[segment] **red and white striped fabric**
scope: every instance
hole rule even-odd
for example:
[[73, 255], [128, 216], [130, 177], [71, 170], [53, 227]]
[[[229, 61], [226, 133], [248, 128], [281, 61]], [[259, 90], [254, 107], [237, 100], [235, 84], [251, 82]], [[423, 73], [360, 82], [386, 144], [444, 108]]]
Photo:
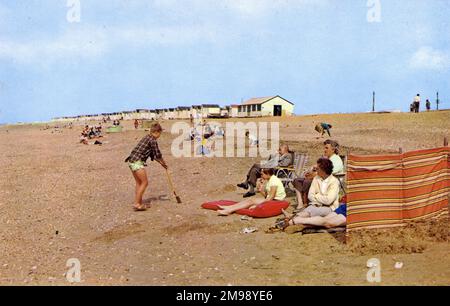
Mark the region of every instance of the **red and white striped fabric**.
[[434, 149], [417, 151], [393, 155], [362, 156], [352, 155], [348, 156], [347, 167], [347, 186], [348, 190], [347, 205], [348, 214], [347, 221], [347, 231], [369, 228], [379, 228], [405, 225], [409, 221], [422, 219], [440, 215], [448, 212], [450, 185], [450, 147], [443, 147]]

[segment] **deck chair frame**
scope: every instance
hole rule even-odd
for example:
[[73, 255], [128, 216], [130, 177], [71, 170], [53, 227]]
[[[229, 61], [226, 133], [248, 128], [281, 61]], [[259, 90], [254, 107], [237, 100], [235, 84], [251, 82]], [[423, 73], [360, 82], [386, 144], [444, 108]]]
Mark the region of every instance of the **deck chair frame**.
[[275, 167], [275, 175], [282, 181], [285, 188], [291, 189], [291, 183], [297, 178], [301, 178], [306, 171], [306, 165], [308, 161], [308, 155], [306, 154], [294, 152], [294, 164], [290, 167]]

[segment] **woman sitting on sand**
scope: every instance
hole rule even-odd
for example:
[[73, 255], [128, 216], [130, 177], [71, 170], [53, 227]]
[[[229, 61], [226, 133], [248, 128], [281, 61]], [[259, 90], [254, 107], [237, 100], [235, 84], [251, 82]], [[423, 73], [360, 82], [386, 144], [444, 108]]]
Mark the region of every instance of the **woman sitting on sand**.
[[262, 176], [262, 181], [259, 181], [257, 188], [259, 192], [265, 198], [251, 198], [231, 206], [219, 206], [219, 210], [218, 214], [221, 216], [227, 216], [239, 210], [244, 209], [252, 209], [261, 204], [265, 202], [274, 200], [279, 201], [283, 201], [286, 197], [286, 193], [283, 184], [279, 178], [274, 175], [274, 169], [263, 169], [261, 174]]

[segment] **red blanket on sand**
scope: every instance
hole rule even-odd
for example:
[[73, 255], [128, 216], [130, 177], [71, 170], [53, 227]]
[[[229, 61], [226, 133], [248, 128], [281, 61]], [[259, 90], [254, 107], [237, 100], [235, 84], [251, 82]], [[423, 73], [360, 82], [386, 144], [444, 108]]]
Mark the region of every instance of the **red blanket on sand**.
[[[270, 201], [262, 203], [253, 209], [243, 209], [235, 212], [240, 215], [245, 215], [256, 218], [268, 218], [277, 216], [282, 214], [282, 209], [286, 209], [289, 207], [290, 203], [286, 201]], [[230, 206], [238, 203], [239, 202], [222, 200], [218, 201], [210, 202], [202, 204], [202, 208], [216, 211], [220, 208], [217, 206]]]

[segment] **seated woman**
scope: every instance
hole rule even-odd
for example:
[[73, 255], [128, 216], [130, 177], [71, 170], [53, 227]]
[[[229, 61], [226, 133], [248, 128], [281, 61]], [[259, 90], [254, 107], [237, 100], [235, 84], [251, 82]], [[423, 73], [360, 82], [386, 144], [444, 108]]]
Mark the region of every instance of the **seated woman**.
[[336, 215], [335, 211], [339, 209], [339, 187], [340, 187], [338, 179], [332, 175], [333, 165], [330, 159], [326, 158], [320, 158], [317, 162], [317, 175], [312, 182], [308, 197], [311, 204], [305, 209], [291, 218], [287, 218], [281, 226], [283, 229], [291, 225], [312, 225], [329, 227], [340, 226], [343, 220], [340, 209]]
[[234, 205], [230, 206], [219, 206], [219, 210], [218, 214], [222, 216], [227, 216], [239, 210], [244, 209], [251, 209], [265, 202], [274, 200], [279, 201], [283, 201], [286, 197], [286, 193], [283, 184], [279, 178], [274, 175], [274, 169], [262, 169], [262, 178], [266, 183], [259, 182], [258, 190], [264, 198], [254, 198], [248, 199]]
[[347, 212], [347, 208], [346, 204], [342, 204], [339, 208], [324, 217], [319, 216], [311, 217], [295, 217], [293, 218], [285, 224], [284, 228], [287, 233], [294, 233], [299, 232], [306, 228], [317, 227], [321, 227], [329, 229], [332, 228], [341, 227], [346, 225]]
[[[294, 180], [293, 184], [296, 190], [297, 196], [297, 204], [298, 202], [297, 210], [300, 210], [308, 205], [308, 195], [311, 184], [314, 178], [317, 174], [317, 166], [314, 166], [311, 170], [306, 173], [304, 178], [299, 178]], [[344, 170], [343, 162], [339, 155], [339, 144], [335, 141], [331, 140], [327, 140], [323, 143], [324, 147], [324, 157], [328, 158], [332, 163], [333, 167], [332, 174], [334, 175], [343, 174]]]

